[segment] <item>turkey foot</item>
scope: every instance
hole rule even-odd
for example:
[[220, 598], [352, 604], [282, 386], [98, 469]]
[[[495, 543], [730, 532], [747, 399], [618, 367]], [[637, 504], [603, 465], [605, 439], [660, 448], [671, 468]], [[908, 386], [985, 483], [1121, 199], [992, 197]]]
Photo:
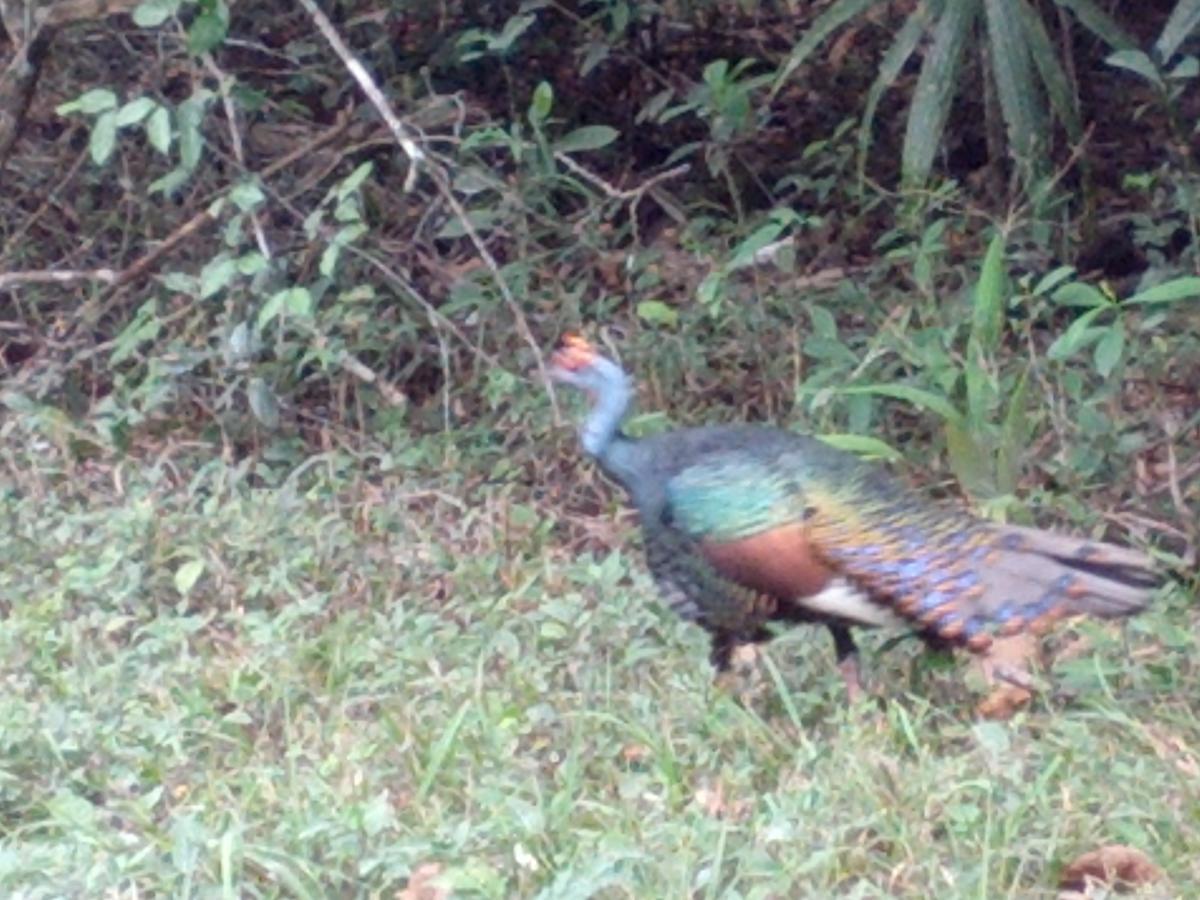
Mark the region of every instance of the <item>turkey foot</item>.
[[745, 705], [749, 705], [764, 692], [766, 684], [759, 660], [759, 649], [755, 643], [743, 643], [730, 648], [727, 664], [718, 670], [714, 680], [716, 687]]
[[862, 686], [859, 662], [857, 654], [854, 654], [838, 661], [837, 665], [844, 682], [848, 701], [850, 705], [857, 705], [866, 695]]
[[848, 628], [841, 624], [829, 623], [828, 628], [834, 641], [837, 666], [843, 679], [849, 703], [855, 706], [865, 696], [861, 681], [858, 648]]
[[984, 678], [993, 689], [976, 707], [977, 714], [984, 718], [1001, 720], [1010, 718], [1019, 709], [1027, 705], [1032, 700], [1034, 684], [1028, 672], [1029, 664], [1036, 661], [1040, 655], [1036, 637], [1028, 633], [1021, 633], [1013, 636], [996, 639], [987, 653], [977, 659]]

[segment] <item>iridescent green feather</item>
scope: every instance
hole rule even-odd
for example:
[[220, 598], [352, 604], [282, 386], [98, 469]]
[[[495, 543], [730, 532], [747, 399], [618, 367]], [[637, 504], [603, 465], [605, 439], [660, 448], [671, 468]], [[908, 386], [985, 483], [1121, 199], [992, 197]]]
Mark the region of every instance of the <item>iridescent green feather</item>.
[[719, 542], [731, 541], [751, 536], [781, 525], [802, 520], [805, 514], [804, 496], [795, 480], [770, 461], [730, 454], [685, 468], [669, 480], [666, 489], [674, 524], [689, 535]]

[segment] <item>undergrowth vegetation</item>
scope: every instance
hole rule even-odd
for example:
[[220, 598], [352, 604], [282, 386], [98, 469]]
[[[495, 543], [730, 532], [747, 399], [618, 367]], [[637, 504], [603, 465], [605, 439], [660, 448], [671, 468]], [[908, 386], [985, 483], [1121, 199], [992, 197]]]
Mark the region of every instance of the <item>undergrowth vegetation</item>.
[[[43, 71], [26, 109], [5, 108], [8, 68], [0, 79], [0, 258], [0, 894], [16, 897], [696, 897], [1039, 897], [1103, 889], [1066, 877], [1078, 855], [1112, 844], [1142, 852], [1163, 877], [1135, 879], [1146, 897], [1200, 897], [1200, 607], [1196, 603], [1200, 497], [1200, 330], [1195, 167], [1186, 146], [1196, 122], [1195, 2], [1151, 3], [1118, 21], [1092, 2], [778, 3], [345, 3], [331, 23], [311, 4], [147, 1], [124, 18], [67, 26], [27, 48]], [[976, 721], [970, 667], [885, 635], [862, 636], [869, 701], [848, 708], [825, 632], [798, 627], [768, 645], [743, 696], [715, 687], [702, 634], [660, 608], [639, 552], [633, 516], [576, 448], [574, 400], [553, 395], [544, 376], [545, 351], [571, 330], [583, 330], [639, 378], [638, 434], [699, 422], [772, 421], [883, 461], [928, 494], [1006, 521], [1055, 527], [1153, 550], [1168, 577], [1151, 610], [1121, 626], [1071, 623], [1050, 636], [1036, 700], [1008, 722]], [[401, 117], [395, 129], [342, 49], [340, 35]], [[12, 3], [0, 15], [14, 48], [21, 36]]]

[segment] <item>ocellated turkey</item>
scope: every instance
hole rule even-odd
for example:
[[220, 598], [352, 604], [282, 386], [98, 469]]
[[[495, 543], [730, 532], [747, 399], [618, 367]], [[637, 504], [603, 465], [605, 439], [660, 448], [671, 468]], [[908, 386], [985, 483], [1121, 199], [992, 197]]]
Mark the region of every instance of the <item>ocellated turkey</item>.
[[582, 447], [603, 471], [626, 490], [640, 517], [649, 569], [670, 609], [704, 627], [711, 635], [711, 660], [719, 672], [728, 669], [735, 647], [770, 639], [769, 623], [823, 622], [832, 634], [838, 664], [852, 697], [859, 692], [857, 649], [849, 626], [901, 626], [916, 631], [932, 644], [962, 647], [986, 657], [997, 639], [1026, 631], [1039, 634], [1058, 618], [1082, 614], [1106, 618], [1128, 616], [1147, 606], [1157, 581], [1153, 561], [1144, 553], [1101, 542], [983, 520], [956, 506], [933, 503], [882, 470], [814, 438], [771, 427], [736, 425], [685, 428], [643, 439], [628, 438], [620, 429], [635, 392], [628, 373], [579, 336], [568, 336], [551, 357], [551, 377], [587, 393], [593, 403], [581, 430]]

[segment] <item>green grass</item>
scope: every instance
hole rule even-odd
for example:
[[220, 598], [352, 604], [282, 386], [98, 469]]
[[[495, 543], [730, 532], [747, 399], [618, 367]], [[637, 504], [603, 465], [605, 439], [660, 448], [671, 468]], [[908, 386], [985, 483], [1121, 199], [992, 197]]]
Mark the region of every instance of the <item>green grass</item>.
[[[169, 466], [83, 467], [56, 475], [11, 456], [0, 490], [1, 659], [0, 894], [17, 897], [108, 896], [246, 897], [396, 896], [420, 866], [461, 897], [1051, 897], [1061, 868], [1078, 854], [1115, 841], [1144, 849], [1170, 876], [1156, 896], [1200, 897], [1200, 678], [1195, 609], [1179, 590], [1127, 628], [1087, 627], [1094, 651], [1062, 663], [1052, 675], [1056, 689], [1009, 723], [976, 723], [962, 682], [965, 667], [926, 664], [909, 643], [877, 655], [881, 639], [869, 639], [865, 664], [878, 705], [846, 710], [826, 634], [800, 629], [771, 645], [760, 696], [744, 705], [713, 688], [702, 635], [659, 611], [632, 539], [617, 531], [617, 551], [567, 552], [565, 526], [551, 532], [552, 512], [517, 503], [496, 487], [456, 500], [460, 484], [384, 477], [365, 485], [350, 460], [331, 456], [277, 487], [249, 488], [249, 476], [214, 463], [186, 473]], [[190, 559], [204, 562], [194, 585], [177, 573]]]

